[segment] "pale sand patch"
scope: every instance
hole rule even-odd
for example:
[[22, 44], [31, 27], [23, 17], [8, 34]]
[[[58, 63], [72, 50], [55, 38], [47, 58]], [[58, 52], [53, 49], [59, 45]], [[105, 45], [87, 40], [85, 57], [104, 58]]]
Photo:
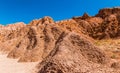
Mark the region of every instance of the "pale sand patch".
[[0, 52], [0, 73], [32, 73], [33, 72], [35, 67], [38, 63], [39, 62], [33, 62], [25, 63], [27, 62], [23, 63], [19, 63], [18, 64], [17, 59], [10, 59], [6, 57], [8, 55], [2, 54]]

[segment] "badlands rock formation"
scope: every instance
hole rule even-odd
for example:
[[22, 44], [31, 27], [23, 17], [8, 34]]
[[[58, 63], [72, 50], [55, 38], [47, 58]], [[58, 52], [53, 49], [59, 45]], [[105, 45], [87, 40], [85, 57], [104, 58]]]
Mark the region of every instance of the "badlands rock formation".
[[[62, 34], [56, 43], [55, 47], [54, 48], [48, 56], [39, 64], [38, 68], [40, 69], [38, 73], [84, 73], [89, 72], [87, 73], [91, 72], [97, 73], [95, 72], [98, 71], [99, 71], [100, 65], [101, 64], [105, 64], [109, 63], [110, 60], [109, 59], [105, 54], [105, 53], [98, 48], [94, 46], [93, 45], [93, 44], [86, 40], [87, 39], [81, 36], [83, 35], [79, 35], [73, 32], [69, 32], [71, 33], [66, 33]], [[103, 69], [103, 72], [107, 71], [107, 69], [106, 71], [104, 67]], [[115, 71], [113, 70], [109, 71], [107, 72], [110, 72]], [[95, 69], [96, 71], [91, 71]]]
[[27, 25], [21, 22], [20, 23], [12, 24], [5, 26], [0, 25], [0, 51], [5, 53], [8, 54], [7, 58], [12, 58], [19, 59], [19, 62], [35, 62], [39, 61], [40, 62], [37, 66], [36, 73], [120, 73], [119, 66], [120, 68], [120, 66], [119, 62], [114, 61], [108, 56], [104, 50], [98, 47], [93, 44], [96, 40], [111, 39], [119, 39], [120, 35], [120, 8], [104, 8], [106, 9], [101, 9], [98, 14], [94, 16], [89, 16], [86, 12], [83, 16], [79, 17], [74, 17], [71, 19], [60, 21], [55, 22], [51, 17], [46, 17], [36, 20], [34, 20]]
[[111, 38], [115, 38], [119, 37], [120, 33], [119, 30], [120, 32], [120, 23], [119, 25], [120, 21], [119, 16], [120, 16], [119, 14], [120, 10], [119, 12], [120, 9], [118, 8], [115, 8], [111, 9], [104, 9], [100, 10], [98, 14], [95, 16], [91, 17], [87, 16], [86, 18], [85, 14], [83, 17], [76, 17], [72, 18], [79, 24], [79, 26], [83, 28], [83, 30], [82, 28], [83, 32], [91, 37], [95, 38], [93, 39], [98, 39]]

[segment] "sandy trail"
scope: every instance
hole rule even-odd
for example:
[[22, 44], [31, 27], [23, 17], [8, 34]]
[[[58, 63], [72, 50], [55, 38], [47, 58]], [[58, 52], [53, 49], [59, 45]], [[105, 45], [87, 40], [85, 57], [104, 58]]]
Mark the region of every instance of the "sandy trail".
[[29, 73], [33, 72], [33, 70], [38, 63], [38, 62], [22, 63], [18, 63], [17, 60], [18, 59], [10, 59], [5, 56], [8, 56], [4, 54], [4, 55], [0, 53], [0, 73]]

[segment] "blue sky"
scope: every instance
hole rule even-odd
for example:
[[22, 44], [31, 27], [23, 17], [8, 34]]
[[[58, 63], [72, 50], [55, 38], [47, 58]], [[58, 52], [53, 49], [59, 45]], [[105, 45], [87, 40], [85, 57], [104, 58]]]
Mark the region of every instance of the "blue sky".
[[70, 18], [74, 16], [79, 16], [83, 15], [84, 12], [86, 12], [91, 15], [93, 15], [97, 14], [98, 10], [102, 8], [111, 7], [113, 7], [120, 6], [120, 0], [0, 0], [0, 24], [6, 24], [18, 22], [22, 22], [21, 21], [26, 23], [27, 25], [31, 20], [36, 19], [38, 19], [45, 16], [51, 16], [54, 20], [58, 21], [57, 20], [67, 19]]

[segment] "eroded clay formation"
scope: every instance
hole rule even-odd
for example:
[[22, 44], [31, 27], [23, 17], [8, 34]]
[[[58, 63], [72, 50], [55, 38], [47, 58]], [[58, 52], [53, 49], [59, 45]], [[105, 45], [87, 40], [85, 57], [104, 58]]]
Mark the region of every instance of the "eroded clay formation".
[[83, 16], [79, 17], [74, 17], [70, 19], [56, 22], [50, 17], [45, 17], [41, 19], [35, 20], [34, 20], [27, 25], [21, 22], [20, 23], [12, 24], [5, 26], [0, 25], [0, 51], [4, 52], [8, 54], [8, 58], [19, 58], [19, 62], [33, 62], [40, 61], [40, 63], [38, 64], [36, 72], [39, 73], [120, 73], [119, 68], [120, 67], [119, 63], [113, 62], [110, 57], [108, 57], [106, 53], [98, 47], [97, 47], [93, 44], [94, 40], [111, 39], [119, 39], [120, 35], [120, 8], [104, 8], [106, 9], [101, 9], [98, 14], [94, 16], [89, 16], [86, 12]]

